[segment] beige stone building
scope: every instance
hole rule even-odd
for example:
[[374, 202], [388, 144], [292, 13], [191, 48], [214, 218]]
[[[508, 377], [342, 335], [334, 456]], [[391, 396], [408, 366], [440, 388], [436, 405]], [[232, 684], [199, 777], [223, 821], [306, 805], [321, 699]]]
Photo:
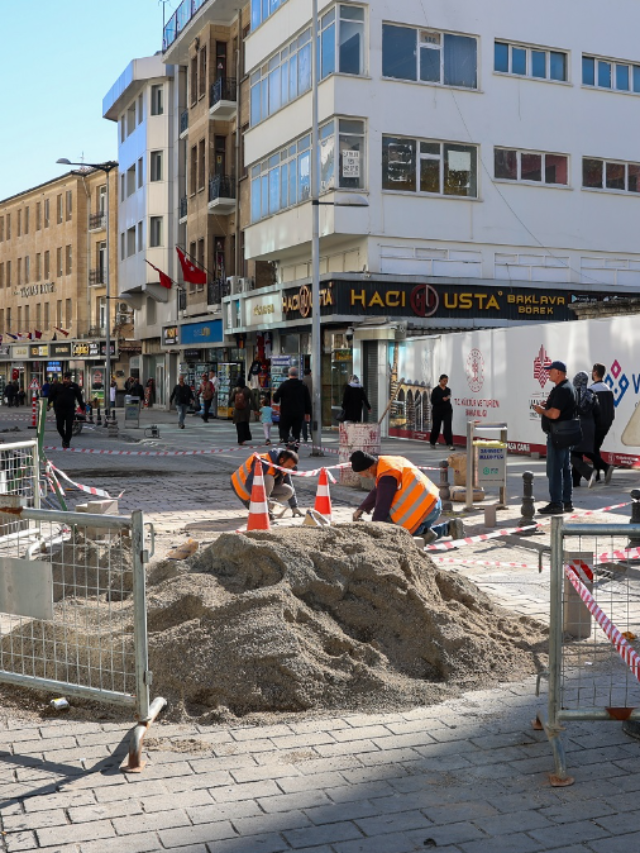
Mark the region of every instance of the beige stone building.
[[[0, 385], [15, 379], [26, 388], [35, 380], [41, 385], [45, 378], [69, 369], [86, 390], [99, 391], [104, 379], [105, 339], [107, 311], [106, 286], [106, 176], [102, 171], [87, 168], [74, 171], [0, 202]], [[113, 371], [118, 370], [118, 335], [126, 331], [122, 322], [129, 319], [120, 313], [117, 300], [110, 300]], [[117, 205], [111, 204], [110, 229], [111, 252], [110, 271], [110, 292], [117, 295]], [[117, 199], [118, 176], [115, 168], [110, 175], [110, 199]]]

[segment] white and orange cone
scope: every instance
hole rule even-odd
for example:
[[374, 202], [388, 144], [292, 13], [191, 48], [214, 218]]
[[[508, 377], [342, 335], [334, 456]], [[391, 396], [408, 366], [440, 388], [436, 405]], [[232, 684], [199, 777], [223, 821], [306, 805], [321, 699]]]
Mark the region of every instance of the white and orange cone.
[[271, 528], [269, 517], [261, 460], [256, 458], [254, 466], [254, 473], [247, 526], [247, 531], [258, 530], [270, 530]]
[[332, 512], [328, 476], [326, 468], [322, 468], [320, 473], [314, 507], [314, 510], [326, 518], [331, 519]]

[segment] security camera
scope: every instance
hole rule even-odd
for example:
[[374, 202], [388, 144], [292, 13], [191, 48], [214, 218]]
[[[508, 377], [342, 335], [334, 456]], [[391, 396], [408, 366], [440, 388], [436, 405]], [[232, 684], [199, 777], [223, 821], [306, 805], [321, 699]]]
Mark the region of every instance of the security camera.
[[349, 341], [353, 340], [354, 334], [354, 329], [351, 327], [346, 330], [346, 339]]

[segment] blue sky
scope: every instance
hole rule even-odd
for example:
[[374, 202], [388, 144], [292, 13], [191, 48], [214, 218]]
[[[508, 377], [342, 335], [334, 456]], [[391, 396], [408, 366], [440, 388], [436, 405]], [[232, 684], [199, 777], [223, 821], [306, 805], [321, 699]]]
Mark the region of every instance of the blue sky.
[[[2, 30], [0, 104], [0, 201], [58, 176], [70, 168], [55, 164], [59, 157], [97, 163], [117, 158], [117, 125], [102, 118], [102, 99], [132, 59], [152, 55], [162, 47], [163, 4], [158, 0], [4, 0], [0, 0]], [[167, 0], [164, 13], [167, 21], [179, 4], [179, 0]]]

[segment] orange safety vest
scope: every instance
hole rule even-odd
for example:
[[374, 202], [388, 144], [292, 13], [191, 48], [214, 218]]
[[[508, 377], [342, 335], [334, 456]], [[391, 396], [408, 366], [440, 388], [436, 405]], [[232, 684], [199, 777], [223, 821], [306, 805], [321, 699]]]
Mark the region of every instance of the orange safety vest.
[[[231, 484], [235, 492], [241, 501], [250, 501], [254, 475], [254, 465], [256, 461], [254, 456], [250, 456], [231, 476]], [[260, 458], [264, 460], [268, 464], [266, 468], [263, 464], [263, 475], [270, 475], [275, 477], [279, 473], [270, 463], [274, 462], [269, 453], [265, 454], [260, 454]]]
[[390, 517], [393, 523], [403, 527], [413, 533], [424, 519], [434, 508], [439, 497], [439, 490], [420, 470], [405, 458], [393, 456], [380, 456], [378, 461], [376, 485], [383, 476], [393, 476], [398, 484], [398, 489], [394, 497], [390, 510]]

